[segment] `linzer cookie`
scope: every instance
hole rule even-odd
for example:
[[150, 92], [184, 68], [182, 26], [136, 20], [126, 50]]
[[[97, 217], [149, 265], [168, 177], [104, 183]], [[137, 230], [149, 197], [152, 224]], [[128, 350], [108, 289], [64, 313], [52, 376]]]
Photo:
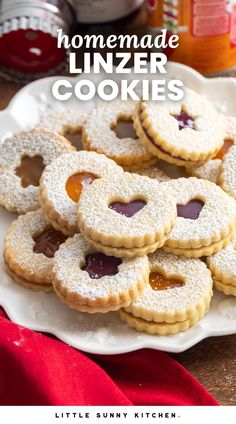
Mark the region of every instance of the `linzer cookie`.
[[87, 116], [87, 113], [82, 111], [76, 110], [67, 110], [62, 112], [55, 112], [50, 114], [45, 117], [37, 124], [36, 129], [41, 130], [47, 129], [53, 132], [63, 135], [70, 134], [74, 134], [80, 132]]
[[236, 118], [230, 117], [225, 119], [226, 124], [225, 133], [224, 143], [222, 147], [218, 152], [214, 158], [203, 165], [197, 168], [193, 167], [187, 170], [190, 175], [195, 176], [199, 178], [205, 179], [215, 183], [218, 183], [219, 176], [220, 172], [220, 168], [224, 157], [229, 150], [236, 142]]
[[85, 241], [81, 234], [77, 234], [72, 238], [67, 241], [56, 254], [54, 264], [52, 276], [54, 289], [59, 298], [70, 307], [78, 310], [84, 312], [94, 313], [99, 312], [103, 313], [119, 309], [120, 307], [127, 306], [139, 296], [148, 282], [149, 274], [149, 264], [147, 256], [130, 259], [126, 258], [121, 259], [103, 254], [105, 253], [98, 252]]
[[207, 259], [207, 263], [212, 273], [213, 277], [214, 284], [217, 289], [227, 295], [231, 295], [236, 296], [236, 240], [234, 239], [230, 244], [219, 252], [212, 256]]
[[46, 167], [42, 175], [40, 186], [40, 191], [41, 205], [48, 220], [54, 228], [60, 230], [65, 234], [72, 235], [78, 232], [77, 215], [77, 204], [84, 187], [90, 184], [95, 180], [102, 177], [123, 174], [123, 169], [110, 159], [102, 155], [92, 152], [80, 151], [60, 156], [56, 160]]
[[54, 254], [61, 244], [65, 242], [66, 238], [64, 235], [56, 231], [49, 225], [40, 209], [21, 216], [13, 222], [9, 229], [5, 238], [4, 247], [4, 255], [9, 273], [16, 282], [28, 288], [35, 290], [52, 291], [51, 274], [54, 258]]
[[150, 268], [149, 284], [144, 289], [143, 293], [138, 299], [123, 310], [120, 311], [120, 316], [129, 326], [134, 328], [138, 331], [161, 335], [175, 334], [186, 330], [200, 320], [208, 311], [212, 295], [212, 281], [211, 274], [204, 263], [197, 259], [188, 259], [167, 254], [161, 250], [149, 256]]
[[186, 167], [202, 165], [206, 161], [215, 156], [223, 145], [224, 131], [224, 120], [207, 100], [190, 89], [185, 89], [185, 96], [183, 102], [141, 102], [134, 112], [134, 126], [139, 137], [150, 152], [167, 162]]
[[86, 150], [90, 150], [105, 154], [108, 157], [127, 169], [134, 169], [142, 167], [148, 167], [152, 165], [156, 162], [156, 157], [151, 154], [139, 139], [137, 136], [133, 126], [132, 116], [135, 109], [135, 103], [131, 101], [121, 101], [117, 100], [113, 102], [101, 103], [89, 114], [83, 129], [83, 145]]
[[188, 168], [188, 174], [195, 177], [210, 181], [216, 184], [217, 184], [218, 179], [219, 175], [220, 166], [222, 162], [220, 159], [212, 159], [207, 162], [201, 166], [196, 168], [194, 167]]
[[83, 234], [87, 241], [91, 243], [96, 249], [109, 255], [113, 255], [119, 257], [126, 257], [141, 256], [154, 251], [163, 245], [166, 238], [175, 223], [176, 215], [176, 205], [174, 199], [166, 193], [166, 187], [162, 189], [160, 184], [153, 179], [129, 173], [125, 173], [120, 176], [110, 177], [94, 181], [92, 185], [88, 186], [81, 195], [78, 205], [78, 221], [80, 230]]
[[0, 145], [0, 204], [10, 211], [22, 214], [35, 209], [39, 208], [39, 181], [44, 168], [55, 159], [63, 153], [70, 152], [74, 150], [72, 146], [64, 137], [48, 131], [38, 131], [37, 130], [18, 133], [9, 138], [4, 140]]
[[232, 146], [224, 157], [221, 165], [219, 175], [218, 182], [222, 189], [226, 191], [228, 194], [232, 196], [236, 199], [236, 165], [235, 167], [236, 161], [236, 145], [235, 145], [233, 146]]
[[194, 257], [209, 256], [217, 252], [227, 245], [232, 239], [234, 235], [236, 222], [236, 203], [234, 199], [228, 195], [219, 187], [208, 181], [192, 177], [190, 178], [181, 178], [163, 183], [161, 185], [165, 191], [171, 194], [175, 200], [177, 208], [177, 219], [174, 227], [167, 239], [163, 249], [168, 252], [189, 257]]
[[154, 179], [161, 183], [162, 182], [169, 181], [170, 179], [170, 178], [165, 172], [160, 169], [155, 165], [148, 168], [141, 168], [134, 171], [134, 173], [138, 174], [142, 176], [146, 176]]

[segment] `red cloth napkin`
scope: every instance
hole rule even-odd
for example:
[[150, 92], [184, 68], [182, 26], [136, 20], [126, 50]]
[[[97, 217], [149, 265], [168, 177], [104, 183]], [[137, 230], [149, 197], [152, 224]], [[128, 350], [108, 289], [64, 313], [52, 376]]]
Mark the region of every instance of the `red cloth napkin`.
[[4, 312], [0, 308], [0, 405], [94, 405], [98, 406], [107, 405], [175, 405], [218, 405], [217, 401], [178, 363], [162, 352], [145, 349], [122, 355], [108, 356], [86, 355], [53, 338], [28, 330], [9, 321]]

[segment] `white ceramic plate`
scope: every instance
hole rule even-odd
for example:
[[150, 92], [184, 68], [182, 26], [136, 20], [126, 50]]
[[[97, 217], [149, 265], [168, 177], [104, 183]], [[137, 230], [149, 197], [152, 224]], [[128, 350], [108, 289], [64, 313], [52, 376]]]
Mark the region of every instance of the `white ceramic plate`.
[[[161, 337], [138, 333], [119, 320], [118, 314], [114, 313], [92, 315], [84, 314], [71, 310], [61, 303], [54, 294], [36, 293], [15, 284], [6, 273], [2, 257], [3, 239], [7, 228], [14, 218], [11, 214], [0, 208], [0, 302], [13, 322], [34, 330], [51, 333], [70, 345], [83, 351], [102, 354], [114, 354], [127, 352], [142, 348], [151, 348], [174, 352], [181, 352], [191, 347], [206, 337], [232, 334], [236, 332], [236, 298], [228, 297], [216, 292], [213, 297], [210, 312], [196, 325], [186, 332], [171, 336]], [[35, 82], [23, 88], [14, 98], [6, 110], [0, 112], [0, 123], [1, 141], [13, 132], [31, 127], [37, 122], [41, 116], [52, 110], [60, 110], [79, 107], [89, 109], [94, 106], [94, 102], [82, 103], [75, 99], [63, 103], [55, 101], [51, 94], [52, 83], [56, 78], [47, 78]], [[226, 113], [236, 116], [236, 80], [229, 78], [206, 79], [192, 69], [182, 65], [169, 63], [168, 77], [176, 77], [183, 80], [186, 86], [190, 87], [205, 95]], [[101, 80], [103, 76], [96, 77], [97, 81]]]

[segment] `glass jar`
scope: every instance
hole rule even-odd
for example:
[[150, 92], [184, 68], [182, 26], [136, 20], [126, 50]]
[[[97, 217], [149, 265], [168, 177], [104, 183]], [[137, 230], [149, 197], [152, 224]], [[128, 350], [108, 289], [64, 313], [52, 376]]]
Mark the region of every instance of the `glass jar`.
[[170, 1], [160, 0], [147, 0], [149, 12], [148, 23], [148, 31], [155, 35], [160, 32], [161, 28], [167, 28], [170, 33], [179, 33], [179, 48], [168, 52], [170, 59], [190, 66], [207, 75], [221, 75], [229, 73], [234, 68], [236, 68], [236, 0], [174, 0]]

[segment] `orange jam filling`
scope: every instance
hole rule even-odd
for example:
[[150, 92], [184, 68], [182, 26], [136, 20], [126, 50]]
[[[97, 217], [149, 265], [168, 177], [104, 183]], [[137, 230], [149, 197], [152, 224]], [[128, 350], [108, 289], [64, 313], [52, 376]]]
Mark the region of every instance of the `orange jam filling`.
[[129, 120], [119, 119], [116, 124], [113, 128], [113, 130], [118, 138], [120, 139], [129, 138], [136, 139], [138, 138], [135, 130], [133, 125], [133, 121], [131, 119]]
[[184, 282], [178, 279], [175, 279], [170, 277], [166, 277], [162, 274], [157, 272], [151, 272], [149, 278], [149, 284], [151, 285], [152, 289], [156, 291], [161, 290], [165, 290], [174, 288], [178, 287], [182, 287], [184, 284]]
[[21, 159], [21, 163], [15, 170], [15, 174], [19, 177], [21, 178], [21, 184], [23, 188], [25, 188], [31, 185], [34, 186], [39, 186], [39, 182], [42, 174], [45, 167], [42, 156], [37, 155], [32, 157], [27, 156], [23, 156]]
[[223, 158], [228, 151], [232, 146], [234, 144], [233, 141], [234, 140], [229, 139], [225, 139], [224, 143], [222, 147], [218, 152], [214, 158], [212, 159], [223, 159]]
[[81, 172], [83, 173], [77, 173], [69, 177], [66, 183], [66, 190], [68, 195], [71, 199], [72, 200], [77, 203], [79, 200], [82, 191], [84, 187], [91, 184], [91, 183], [98, 177], [91, 173]]
[[49, 258], [53, 258], [56, 252], [59, 248], [61, 244], [65, 242], [67, 238], [65, 235], [60, 232], [55, 230], [52, 228], [50, 228], [38, 235], [34, 238], [35, 244], [33, 251], [38, 254], [41, 253], [48, 257]]

